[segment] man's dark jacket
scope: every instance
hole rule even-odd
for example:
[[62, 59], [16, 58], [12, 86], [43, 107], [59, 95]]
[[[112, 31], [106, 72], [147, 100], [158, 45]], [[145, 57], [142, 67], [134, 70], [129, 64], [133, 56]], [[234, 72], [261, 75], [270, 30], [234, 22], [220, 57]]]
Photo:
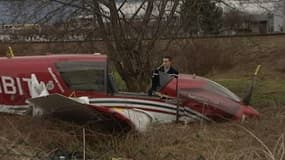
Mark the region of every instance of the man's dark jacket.
[[[161, 72], [165, 72], [164, 69], [164, 67], [159, 67], [161, 68], [155, 69], [152, 73], [152, 85], [149, 91], [148, 92], [149, 95], [152, 95], [152, 92], [157, 90], [160, 84], [159, 83], [159, 71]], [[166, 73], [170, 75], [171, 76], [175, 76], [175, 78], [178, 74], [178, 72], [175, 68], [171, 67], [170, 67], [168, 71]]]

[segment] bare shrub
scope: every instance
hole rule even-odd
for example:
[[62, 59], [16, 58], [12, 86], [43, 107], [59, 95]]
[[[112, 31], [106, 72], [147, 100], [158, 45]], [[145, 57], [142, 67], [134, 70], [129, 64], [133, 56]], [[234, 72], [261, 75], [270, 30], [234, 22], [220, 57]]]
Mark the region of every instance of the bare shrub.
[[181, 72], [188, 73], [193, 73], [201, 75], [205, 75], [216, 71], [217, 70], [225, 70], [229, 69], [233, 67], [235, 62], [234, 57], [235, 49], [232, 45], [228, 46], [229, 43], [221, 40], [214, 41], [210, 41], [201, 39], [197, 40], [198, 39], [186, 39], [182, 41], [182, 40], [176, 42], [168, 51], [174, 57], [177, 66]]

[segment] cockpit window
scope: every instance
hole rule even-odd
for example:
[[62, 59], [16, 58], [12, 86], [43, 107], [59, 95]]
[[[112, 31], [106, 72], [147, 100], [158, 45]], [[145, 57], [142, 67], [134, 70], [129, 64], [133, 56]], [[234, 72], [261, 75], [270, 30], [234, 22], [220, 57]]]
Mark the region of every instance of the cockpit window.
[[159, 83], [158, 90], [162, 89], [162, 88], [168, 84], [174, 77], [169, 75], [170, 74], [168, 74], [164, 72], [160, 72], [159, 70]]
[[240, 100], [240, 98], [232, 92], [226, 88], [219, 84], [211, 80], [204, 78], [199, 77], [202, 79], [206, 80], [208, 83], [208, 85], [206, 85], [206, 89], [207, 89], [221, 95], [232, 99], [239, 102]]
[[106, 89], [106, 82], [105, 67], [106, 63], [101, 62], [60, 62], [55, 64], [60, 73], [62, 77], [68, 86], [69, 87], [74, 90], [83, 91], [105, 91]]

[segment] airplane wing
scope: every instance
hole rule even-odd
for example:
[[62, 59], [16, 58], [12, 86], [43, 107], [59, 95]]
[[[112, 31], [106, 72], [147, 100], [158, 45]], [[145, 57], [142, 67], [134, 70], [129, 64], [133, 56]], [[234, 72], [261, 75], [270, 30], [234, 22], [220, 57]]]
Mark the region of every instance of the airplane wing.
[[62, 120], [74, 122], [82, 124], [90, 123], [93, 124], [97, 124], [105, 129], [117, 129], [122, 130], [126, 129], [128, 130], [134, 128], [134, 123], [130, 119], [120, 112], [110, 108], [96, 106], [82, 103], [59, 94], [53, 94], [45, 96], [28, 99], [27, 102], [32, 106], [33, 110], [33, 116], [37, 117], [50, 117], [57, 118]]
[[96, 126], [106, 129], [117, 130], [127, 130], [134, 129], [138, 131], [142, 132], [146, 130], [148, 125], [152, 122], [153, 118], [149, 113], [139, 109], [110, 108], [88, 104], [86, 100], [82, 99], [75, 98], [69, 98], [59, 94], [53, 94], [45, 96], [28, 99], [28, 103], [33, 107], [33, 116], [48, 117], [52, 117], [67, 121], [75, 122], [85, 124], [87, 123], [96, 124]]

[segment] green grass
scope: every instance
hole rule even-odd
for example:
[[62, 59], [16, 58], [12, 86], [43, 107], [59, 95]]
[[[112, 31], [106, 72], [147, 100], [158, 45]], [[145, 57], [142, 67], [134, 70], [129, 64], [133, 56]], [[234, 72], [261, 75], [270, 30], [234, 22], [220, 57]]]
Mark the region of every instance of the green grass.
[[[257, 79], [256, 84], [254, 88], [252, 97], [251, 102], [252, 105], [261, 106], [269, 106], [277, 104], [285, 104], [285, 80], [280, 80], [274, 79], [276, 80], [264, 79]], [[232, 79], [233, 78], [216, 78], [215, 81], [223, 85], [238, 95], [238, 96], [243, 97], [245, 96], [251, 83], [249, 79], [241, 78], [240, 79], [236, 78]]]
[[114, 69], [113, 69], [111, 73], [113, 77], [114, 82], [116, 86], [119, 91], [126, 91], [127, 89], [127, 88], [126, 84], [124, 80], [122, 80], [122, 78], [118, 72]]

